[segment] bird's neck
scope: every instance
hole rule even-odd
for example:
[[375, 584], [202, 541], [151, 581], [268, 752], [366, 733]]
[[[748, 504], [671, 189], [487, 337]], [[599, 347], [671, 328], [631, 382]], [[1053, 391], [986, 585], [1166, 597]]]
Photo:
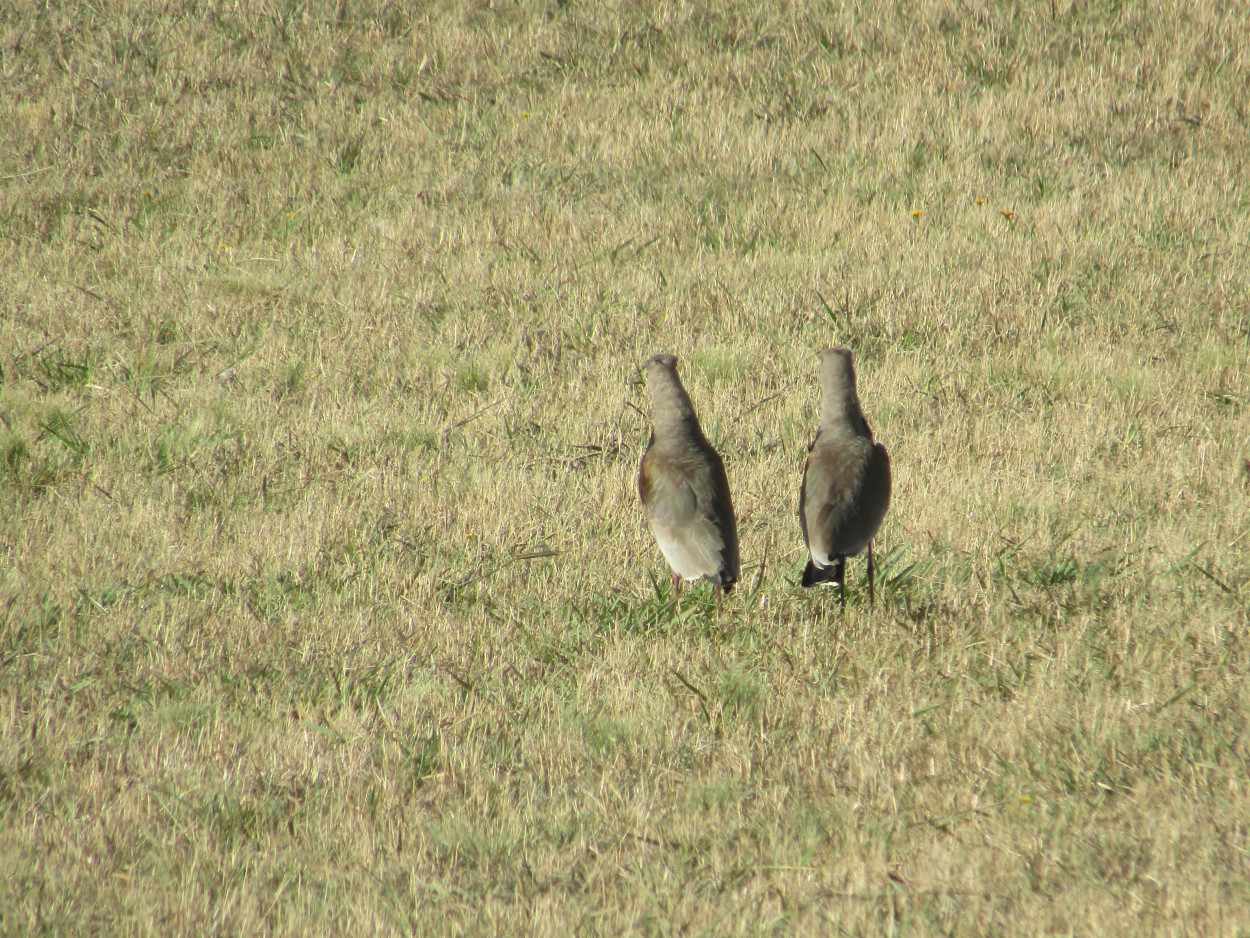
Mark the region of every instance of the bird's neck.
[[854, 390], [843, 387], [824, 388], [822, 397], [820, 428], [827, 432], [849, 432], [862, 436], [871, 436]]
[[674, 376], [661, 374], [652, 376], [653, 422], [655, 429], [662, 435], [668, 432], [701, 433], [698, 420], [689, 396], [680, 382]]

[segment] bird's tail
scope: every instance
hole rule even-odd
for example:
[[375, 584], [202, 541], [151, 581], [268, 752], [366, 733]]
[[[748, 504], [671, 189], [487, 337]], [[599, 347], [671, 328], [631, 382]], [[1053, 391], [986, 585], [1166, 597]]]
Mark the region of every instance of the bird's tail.
[[803, 588], [819, 585], [838, 586], [843, 583], [845, 574], [845, 559], [839, 558], [833, 563], [823, 568], [819, 567], [809, 558], [801, 580]]

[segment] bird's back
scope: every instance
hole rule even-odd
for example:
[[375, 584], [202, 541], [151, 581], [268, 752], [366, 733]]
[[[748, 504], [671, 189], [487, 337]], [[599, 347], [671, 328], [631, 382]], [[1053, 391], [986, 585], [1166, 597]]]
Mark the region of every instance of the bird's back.
[[739, 560], [736, 524], [723, 461], [701, 432], [691, 432], [657, 442], [654, 434], [641, 462], [638, 481], [639, 494], [649, 523], [666, 558], [677, 573], [686, 580], [708, 579], [728, 590], [739, 577]]
[[822, 565], [827, 565], [833, 557], [856, 555], [866, 547], [878, 530], [888, 507], [891, 487], [889, 458], [884, 446], [860, 434], [819, 432], [811, 447], [800, 495], [800, 522], [812, 557]]

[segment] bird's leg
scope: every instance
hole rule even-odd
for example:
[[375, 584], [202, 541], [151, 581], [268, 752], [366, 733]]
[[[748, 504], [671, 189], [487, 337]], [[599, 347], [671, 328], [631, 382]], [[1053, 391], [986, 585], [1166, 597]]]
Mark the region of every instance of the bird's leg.
[[841, 607], [845, 610], [846, 600], [846, 587], [845, 564], [845, 557], [839, 556], [836, 561], [836, 576], [839, 582], [840, 590]]
[[867, 547], [867, 571], [870, 594], [870, 609], [875, 607], [874, 569], [872, 547], [871, 540]]
[[671, 575], [671, 580], [674, 596], [675, 599], [680, 593], [681, 577], [674, 571]]

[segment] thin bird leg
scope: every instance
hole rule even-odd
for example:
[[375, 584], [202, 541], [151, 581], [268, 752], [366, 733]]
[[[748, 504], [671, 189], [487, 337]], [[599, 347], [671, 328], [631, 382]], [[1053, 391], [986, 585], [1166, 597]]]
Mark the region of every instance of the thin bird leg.
[[841, 607], [845, 610], [846, 600], [846, 587], [845, 564], [845, 558], [841, 556], [837, 558], [836, 575], [839, 582], [840, 589]]
[[671, 582], [675, 598], [680, 593], [681, 577], [674, 571], [671, 575]]
[[867, 548], [867, 571], [870, 594], [870, 609], [875, 607], [874, 570], [874, 565], [871, 540]]

